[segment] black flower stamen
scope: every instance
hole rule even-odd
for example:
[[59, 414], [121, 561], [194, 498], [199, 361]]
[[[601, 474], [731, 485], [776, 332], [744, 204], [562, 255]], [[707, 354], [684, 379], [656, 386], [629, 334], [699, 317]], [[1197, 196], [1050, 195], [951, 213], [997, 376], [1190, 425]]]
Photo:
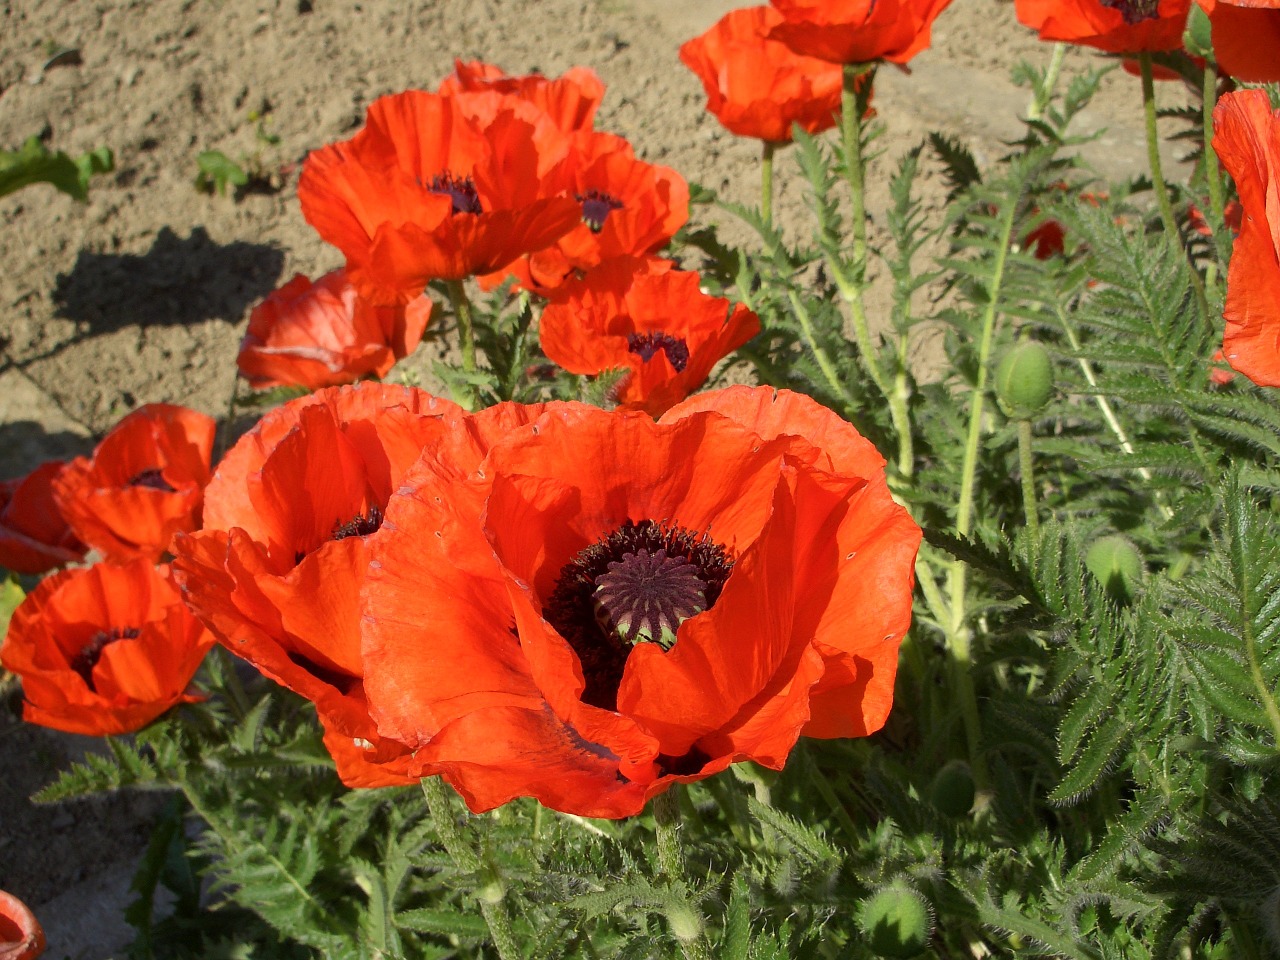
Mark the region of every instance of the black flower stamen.
[[81, 676], [90, 690], [97, 692], [92, 677], [92, 671], [98, 662], [105, 647], [111, 643], [123, 639], [136, 639], [140, 634], [139, 628], [118, 628], [108, 631], [99, 631], [92, 636], [87, 644], [70, 660], [70, 667]]
[[150, 468], [140, 472], [127, 481], [127, 486], [140, 486], [160, 490], [164, 492], [176, 492], [174, 487], [164, 479], [162, 472], [159, 468]]
[[383, 513], [377, 505], [371, 505], [367, 514], [358, 514], [346, 523], [335, 522], [331, 536], [331, 540], [340, 540], [354, 536], [366, 536], [375, 532], [380, 528], [383, 520]]
[[1159, 0], [1100, 0], [1101, 4], [1106, 7], [1119, 10], [1126, 24], [1131, 26], [1146, 20], [1154, 19], [1158, 17]]
[[603, 228], [611, 212], [623, 208], [623, 203], [611, 195], [595, 190], [591, 190], [584, 194], [576, 194], [575, 198], [582, 206], [582, 219], [594, 233], [599, 233]]
[[630, 521], [578, 553], [562, 570], [542, 614], [572, 647], [579, 657], [586, 682], [583, 702], [614, 710], [626, 659], [637, 642], [654, 642], [669, 650], [684, 619], [714, 607], [734, 565], [727, 551], [707, 535], [645, 519], [637, 523]]
[[452, 213], [456, 215], [460, 213], [479, 214], [483, 211], [474, 182], [470, 176], [458, 177], [447, 171], [434, 177], [428, 188], [431, 192], [449, 196], [452, 202]]
[[683, 372], [689, 360], [689, 350], [685, 340], [663, 332], [650, 332], [628, 334], [628, 350], [638, 355], [647, 363], [660, 349], [664, 352], [677, 373]]

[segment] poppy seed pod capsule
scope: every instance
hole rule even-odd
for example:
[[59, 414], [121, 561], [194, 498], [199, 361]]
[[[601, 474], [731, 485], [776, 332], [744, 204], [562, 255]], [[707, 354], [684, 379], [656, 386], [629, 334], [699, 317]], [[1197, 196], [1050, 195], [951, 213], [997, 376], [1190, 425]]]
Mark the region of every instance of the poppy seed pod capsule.
[[1046, 349], [1035, 341], [1022, 341], [1006, 353], [998, 365], [996, 375], [996, 392], [1001, 409], [1011, 418], [1020, 420], [1029, 418], [1040, 412], [1048, 402], [1054, 388], [1052, 364]]
[[931, 804], [939, 812], [948, 817], [962, 817], [968, 814], [975, 800], [975, 785], [969, 765], [961, 760], [952, 760], [939, 769], [930, 784], [928, 796]]
[[1091, 545], [1085, 557], [1085, 566], [1102, 584], [1108, 593], [1116, 600], [1125, 601], [1131, 597], [1137, 584], [1141, 581], [1144, 571], [1144, 566], [1141, 554], [1135, 545], [1126, 537], [1119, 535], [1109, 535], [1100, 538]]
[[880, 890], [863, 903], [859, 915], [859, 923], [868, 940], [868, 945], [875, 956], [890, 958], [914, 957], [923, 951], [932, 933], [933, 919], [930, 907], [920, 893], [901, 882], [897, 882]]

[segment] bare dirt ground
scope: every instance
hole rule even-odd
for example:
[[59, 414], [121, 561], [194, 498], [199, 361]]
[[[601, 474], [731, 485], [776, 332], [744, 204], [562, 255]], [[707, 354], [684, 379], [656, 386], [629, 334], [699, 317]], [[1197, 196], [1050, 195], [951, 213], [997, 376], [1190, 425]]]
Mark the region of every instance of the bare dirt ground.
[[[33, 133], [71, 154], [107, 145], [116, 153], [116, 172], [94, 179], [86, 205], [36, 185], [0, 201], [0, 478], [22, 474], [42, 460], [83, 452], [122, 415], [146, 401], [179, 402], [219, 416], [225, 412], [235, 373], [235, 355], [250, 307], [297, 272], [317, 276], [341, 262], [302, 219], [294, 193], [299, 165], [310, 149], [352, 135], [374, 97], [412, 87], [432, 87], [452, 69], [453, 58], [485, 59], [515, 74], [536, 70], [553, 75], [579, 63], [596, 69], [609, 88], [596, 127], [628, 136], [640, 154], [741, 202], [756, 202], [758, 143], [736, 140], [705, 113], [700, 84], [677, 60], [677, 47], [737, 4], [721, 0], [127, 0], [0, 0], [0, 148], [13, 149]], [[51, 956], [76, 960], [120, 955], [130, 936], [120, 917], [128, 880], [158, 805], [129, 795], [45, 809], [24, 799], [84, 748], [84, 741], [23, 727], [8, 708], [0, 723], [0, 884], [32, 905], [47, 925]], [[984, 164], [1000, 156], [1000, 139], [1016, 136], [1028, 95], [1008, 81], [1009, 67], [1020, 58], [1045, 63], [1049, 51], [1017, 23], [1006, 0], [956, 0], [934, 27], [934, 47], [913, 62], [911, 76], [886, 68], [877, 79], [876, 107], [887, 129], [873, 173], [870, 205], [873, 218], [887, 200], [882, 176], [931, 129], [958, 135]], [[1110, 75], [1083, 125], [1104, 132], [1085, 155], [1107, 177], [1130, 177], [1144, 168], [1137, 81], [1120, 73]], [[234, 198], [201, 194], [193, 188], [198, 152], [213, 148], [278, 178], [281, 188]], [[794, 164], [782, 159], [779, 219], [789, 229], [799, 229], [803, 201]], [[80, 62], [43, 67], [56, 48], [78, 49]], [[1074, 50], [1066, 57], [1066, 77], [1096, 60]], [[940, 176], [930, 168], [923, 189], [935, 202], [941, 195]], [[252, 115], [260, 115], [277, 145], [260, 141]]]

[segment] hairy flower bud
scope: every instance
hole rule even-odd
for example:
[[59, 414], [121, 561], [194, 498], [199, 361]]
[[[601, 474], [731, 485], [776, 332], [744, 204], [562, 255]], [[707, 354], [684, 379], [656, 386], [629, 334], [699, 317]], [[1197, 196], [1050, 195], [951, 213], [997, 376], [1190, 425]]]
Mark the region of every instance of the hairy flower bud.
[[1040, 412], [1049, 401], [1054, 388], [1052, 363], [1044, 347], [1033, 341], [1023, 341], [1007, 352], [999, 363], [996, 373], [996, 392], [1000, 406], [1009, 417], [1016, 419], [1027, 419]]
[[1090, 546], [1085, 558], [1085, 566], [1099, 580], [1110, 595], [1118, 601], [1128, 601], [1144, 574], [1144, 566], [1141, 554], [1135, 545], [1126, 537], [1117, 534], [1101, 537]]
[[931, 804], [939, 812], [948, 817], [962, 817], [967, 815], [972, 807], [975, 799], [975, 784], [969, 765], [961, 760], [952, 760], [939, 769], [929, 786], [928, 797]]
[[868, 940], [868, 945], [875, 956], [890, 958], [914, 957], [923, 951], [932, 933], [933, 919], [930, 906], [920, 893], [901, 882], [897, 882], [880, 890], [862, 904], [859, 914], [859, 923]]

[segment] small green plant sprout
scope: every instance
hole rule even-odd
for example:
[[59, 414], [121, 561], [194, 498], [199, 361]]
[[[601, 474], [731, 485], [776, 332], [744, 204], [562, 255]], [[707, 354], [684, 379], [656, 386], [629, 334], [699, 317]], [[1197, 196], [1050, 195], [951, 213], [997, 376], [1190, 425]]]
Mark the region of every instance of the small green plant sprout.
[[269, 130], [270, 116], [269, 106], [249, 111], [246, 119], [254, 125], [254, 147], [251, 153], [241, 153], [238, 162], [219, 150], [206, 150], [197, 157], [198, 171], [195, 184], [198, 191], [226, 195], [229, 186], [234, 188], [234, 196], [238, 197], [249, 192], [273, 193], [281, 189], [290, 170], [289, 165], [268, 161], [267, 152], [279, 146], [281, 138]]
[[249, 183], [249, 176], [243, 167], [218, 150], [208, 150], [200, 153], [197, 157], [198, 172], [195, 181], [195, 186], [198, 191], [211, 194], [216, 192], [220, 195], [226, 196], [228, 185], [238, 190]]
[[48, 183], [79, 201], [87, 201], [89, 179], [94, 175], [114, 170], [114, 159], [111, 149], [104, 147], [73, 157], [62, 151], [50, 152], [38, 136], [31, 136], [18, 151], [0, 151], [0, 197], [35, 183]]

